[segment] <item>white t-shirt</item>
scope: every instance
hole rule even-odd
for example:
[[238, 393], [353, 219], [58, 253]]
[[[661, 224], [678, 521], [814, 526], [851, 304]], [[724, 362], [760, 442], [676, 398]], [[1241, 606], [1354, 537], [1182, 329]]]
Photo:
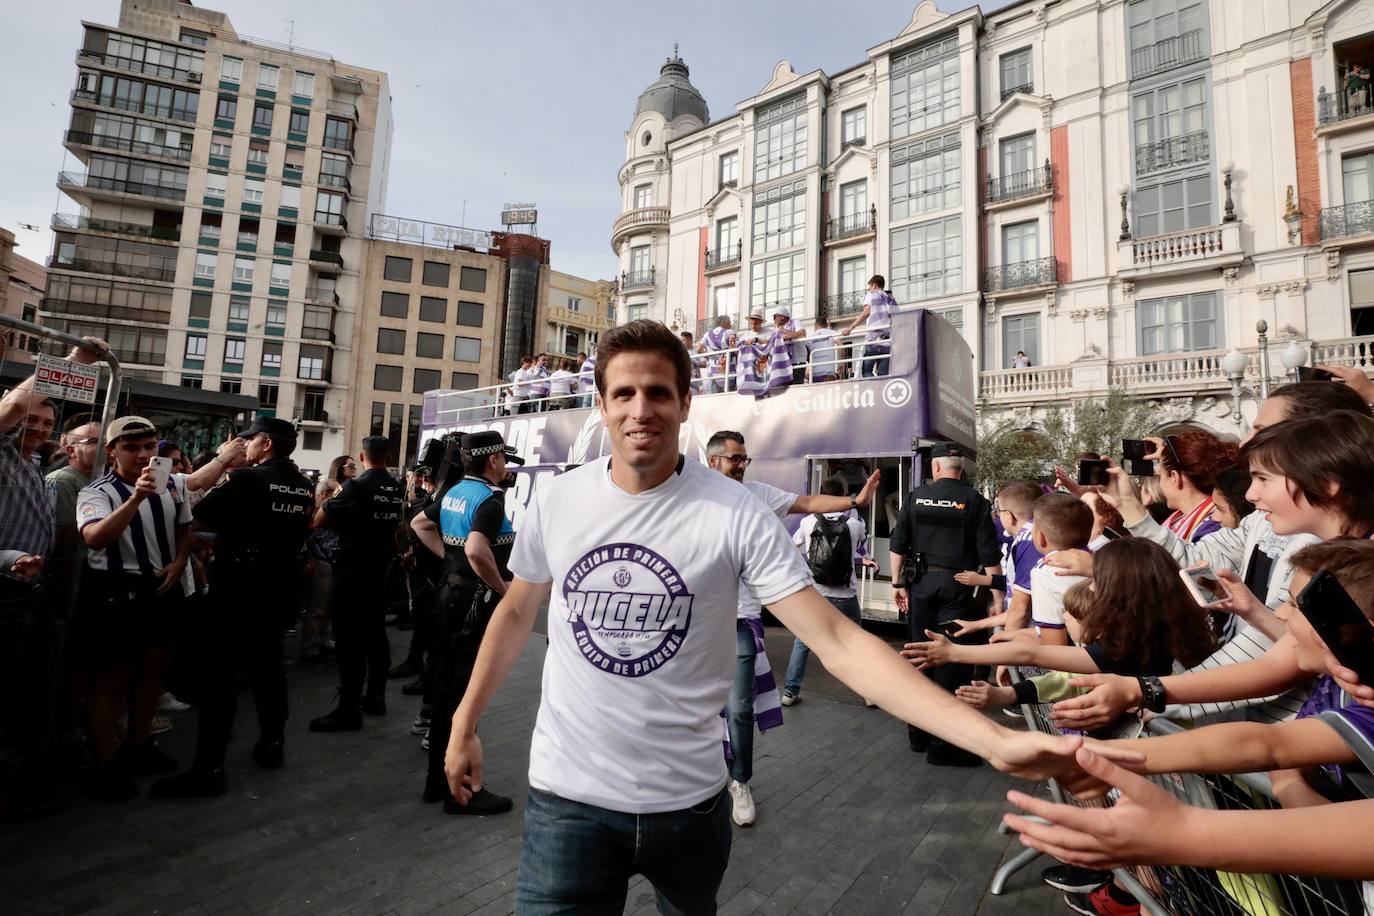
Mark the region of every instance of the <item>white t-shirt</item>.
[[509, 562], [510, 571], [525, 582], [552, 582], [542, 696], [530, 752], [529, 785], [572, 800], [630, 814], [681, 810], [710, 797], [726, 784], [719, 712], [727, 703], [735, 665], [735, 616], [732, 612], [741, 580], [765, 603], [780, 600], [810, 585], [809, 571], [777, 518], [730, 479], [690, 459], [660, 487], [633, 496], [611, 483], [608, 459], [599, 459], [540, 485], [531, 500]]
[[1052, 551], [1040, 559], [1031, 572], [1032, 624], [1038, 631], [1042, 629], [1065, 629], [1063, 597], [1072, 585], [1087, 580], [1085, 576], [1058, 576], [1055, 567], [1047, 566], [1045, 561], [1056, 552]]
[[512, 393], [518, 399], [524, 399], [530, 397], [530, 387], [529, 382], [532, 369], [516, 369], [511, 373], [510, 378], [513, 385]]
[[[786, 516], [797, 499], [797, 495], [761, 482], [753, 481], [744, 481], [745, 488], [780, 519]], [[737, 616], [742, 619], [762, 617], [762, 604], [742, 582], [738, 590]]]
[[808, 340], [810, 355], [811, 371], [813, 379], [836, 375], [837, 371], [836, 361], [837, 357], [835, 345], [833, 339], [837, 336], [837, 332], [830, 328], [818, 328], [810, 333]]
[[[845, 518], [848, 528], [855, 562], [862, 560], [866, 554], [866, 525], [851, 512], [825, 513], [824, 517], [831, 520]], [[827, 585], [817, 582], [814, 586], [820, 594], [828, 598], [857, 598], [856, 579], [851, 568], [850, 582], [843, 586]], [[794, 544], [798, 546], [804, 557], [809, 549], [811, 536], [817, 524], [815, 514], [809, 514], [802, 519], [798, 529], [793, 538]]]
[[549, 378], [550, 392], [550, 397], [564, 397], [571, 395], [571, 386], [575, 377], [569, 372], [560, 368], [552, 373]]

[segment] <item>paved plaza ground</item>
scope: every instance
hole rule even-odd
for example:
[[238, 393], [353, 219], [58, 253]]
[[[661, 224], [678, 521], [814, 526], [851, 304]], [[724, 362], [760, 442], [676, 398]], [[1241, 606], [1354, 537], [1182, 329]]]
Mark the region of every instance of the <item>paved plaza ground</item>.
[[[244, 693], [229, 761], [230, 794], [206, 801], [161, 802], [142, 797], [128, 804], [102, 805], [75, 796], [61, 812], [35, 823], [0, 828], [0, 910], [8, 913], [223, 913], [498, 914], [512, 911], [530, 737], [538, 701], [544, 639], [534, 637], [484, 719], [488, 786], [518, 799], [515, 813], [491, 818], [449, 817], [420, 801], [425, 756], [408, 730], [419, 702], [390, 688], [390, 714], [355, 734], [309, 734], [307, 720], [330, 708], [336, 679], [332, 669], [293, 667], [286, 768], [264, 773], [248, 757], [256, 731], [251, 699]], [[987, 887], [998, 864], [1021, 847], [996, 829], [1010, 780], [987, 767], [971, 770], [932, 767], [908, 750], [903, 728], [883, 712], [869, 709], [813, 663], [802, 703], [785, 711], [787, 724], [758, 738], [753, 785], [760, 812], [756, 827], [735, 830], [731, 862], [719, 898], [722, 914], [1029, 914], [1067, 912], [1058, 895], [1038, 882], [1039, 863], [1014, 878], [1004, 894], [994, 898]], [[182, 714], [161, 744], [181, 762], [190, 761], [195, 715]], [[642, 879], [631, 886], [626, 913], [654, 913], [653, 891]], [[770, 626], [768, 644], [775, 671], [784, 669], [792, 637]], [[395, 656], [408, 635], [391, 630]]]

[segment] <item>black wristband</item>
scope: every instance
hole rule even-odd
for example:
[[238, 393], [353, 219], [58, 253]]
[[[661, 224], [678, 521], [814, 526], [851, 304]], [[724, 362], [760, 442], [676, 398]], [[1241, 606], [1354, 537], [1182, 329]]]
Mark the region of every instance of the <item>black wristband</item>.
[[1032, 679], [1024, 679], [1013, 684], [1013, 688], [1016, 700], [1019, 704], [1038, 704], [1041, 702], [1039, 698], [1037, 686]]
[[851, 509], [858, 509], [857, 498], [855, 495], [851, 495]]
[[1154, 676], [1138, 676], [1136, 679], [1140, 687], [1141, 693], [1139, 708], [1155, 713], [1162, 713], [1167, 705], [1167, 696], [1161, 680]]

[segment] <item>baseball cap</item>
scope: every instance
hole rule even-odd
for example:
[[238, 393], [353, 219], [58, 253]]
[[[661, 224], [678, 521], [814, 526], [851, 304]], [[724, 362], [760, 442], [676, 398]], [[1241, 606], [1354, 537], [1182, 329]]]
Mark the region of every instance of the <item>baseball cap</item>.
[[149, 420], [140, 416], [131, 415], [115, 419], [105, 431], [105, 445], [113, 445], [120, 437], [135, 435], [156, 435], [157, 431], [153, 423]]
[[514, 448], [506, 444], [500, 433], [488, 430], [466, 434], [463, 438], [461, 443], [462, 447], [474, 457], [478, 457], [504, 451], [507, 462], [520, 465], [525, 463]]
[[777, 305], [772, 311], [772, 315], [776, 316], [780, 314], [790, 318], [791, 314], [790, 307], [786, 305]]
[[296, 431], [293, 425], [285, 420], [271, 417], [257, 416], [247, 428], [237, 433], [235, 438], [249, 439], [260, 433], [265, 433], [269, 435], [296, 438]]
[[931, 458], [944, 458], [967, 457], [967, 453], [962, 445], [958, 443], [950, 441], [940, 441], [933, 444], [931, 448]]

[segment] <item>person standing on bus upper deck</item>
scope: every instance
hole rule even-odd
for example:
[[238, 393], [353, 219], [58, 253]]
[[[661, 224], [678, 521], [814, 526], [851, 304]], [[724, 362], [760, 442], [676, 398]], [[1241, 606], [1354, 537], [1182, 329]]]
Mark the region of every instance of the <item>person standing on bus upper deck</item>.
[[862, 323], [866, 325], [866, 331], [862, 365], [860, 375], [876, 377], [888, 375], [890, 366], [890, 315], [897, 306], [895, 299], [885, 290], [886, 281], [882, 275], [874, 275], [870, 279], [862, 311], [841, 334], [846, 337], [853, 333], [856, 327]]
[[534, 360], [528, 355], [521, 358], [520, 368], [512, 372], [509, 377], [512, 384], [511, 392], [514, 406], [517, 413], [522, 414], [530, 412], [532, 406], [528, 403], [530, 395], [529, 374]]
[[807, 360], [810, 365], [811, 382], [833, 381], [838, 378], [837, 353], [834, 341], [836, 333], [826, 316], [821, 315], [816, 318], [816, 329], [807, 337], [807, 345], [809, 353]]
[[[691, 359], [692, 371], [691, 391], [694, 395], [701, 394], [708, 383], [703, 380], [702, 372], [706, 367], [707, 361], [705, 357], [693, 355]], [[694, 354], [699, 350], [695, 345], [693, 332], [687, 331], [681, 331], [679, 336], [689, 354]]]
[[728, 353], [724, 352], [731, 348], [730, 338], [733, 334], [732, 318], [728, 315], [719, 315], [716, 320], [716, 326], [708, 331], [696, 349], [701, 353], [713, 353], [707, 359], [708, 363], [707, 380], [705, 393], [716, 393], [728, 390]]
[[[732, 802], [732, 817], [737, 826], [746, 827], [756, 822], [757, 811], [749, 784], [752, 775], [754, 728], [756, 721], [761, 731], [782, 724], [780, 707], [781, 701], [763, 646], [762, 607], [748, 586], [739, 585], [736, 627], [737, 663], [727, 716], [727, 726], [732, 755], [729, 765], [730, 780], [728, 786]], [[711, 436], [706, 447], [708, 466], [740, 483], [780, 519], [789, 514], [816, 513], [838, 514], [868, 505], [881, 477], [875, 471], [856, 495], [800, 495], [757, 481], [745, 481], [745, 469], [751, 461], [741, 433], [722, 429]]]
[[800, 340], [806, 337], [807, 332], [799, 321], [792, 318], [789, 306], [779, 305], [774, 308], [772, 317], [776, 330], [784, 341], [799, 341], [789, 344], [789, 356], [793, 366], [793, 383], [805, 383], [805, 364], [807, 356], [807, 345]]
[[531, 412], [543, 411], [551, 408], [548, 400], [550, 392], [550, 371], [548, 367], [548, 355], [542, 352], [537, 358], [535, 364], [527, 373], [530, 387], [531, 407]]
[[584, 408], [592, 408], [595, 403], [595, 386], [594, 377], [596, 362], [595, 351], [590, 354], [579, 352], [578, 357], [580, 365], [578, 384], [579, 405]]

